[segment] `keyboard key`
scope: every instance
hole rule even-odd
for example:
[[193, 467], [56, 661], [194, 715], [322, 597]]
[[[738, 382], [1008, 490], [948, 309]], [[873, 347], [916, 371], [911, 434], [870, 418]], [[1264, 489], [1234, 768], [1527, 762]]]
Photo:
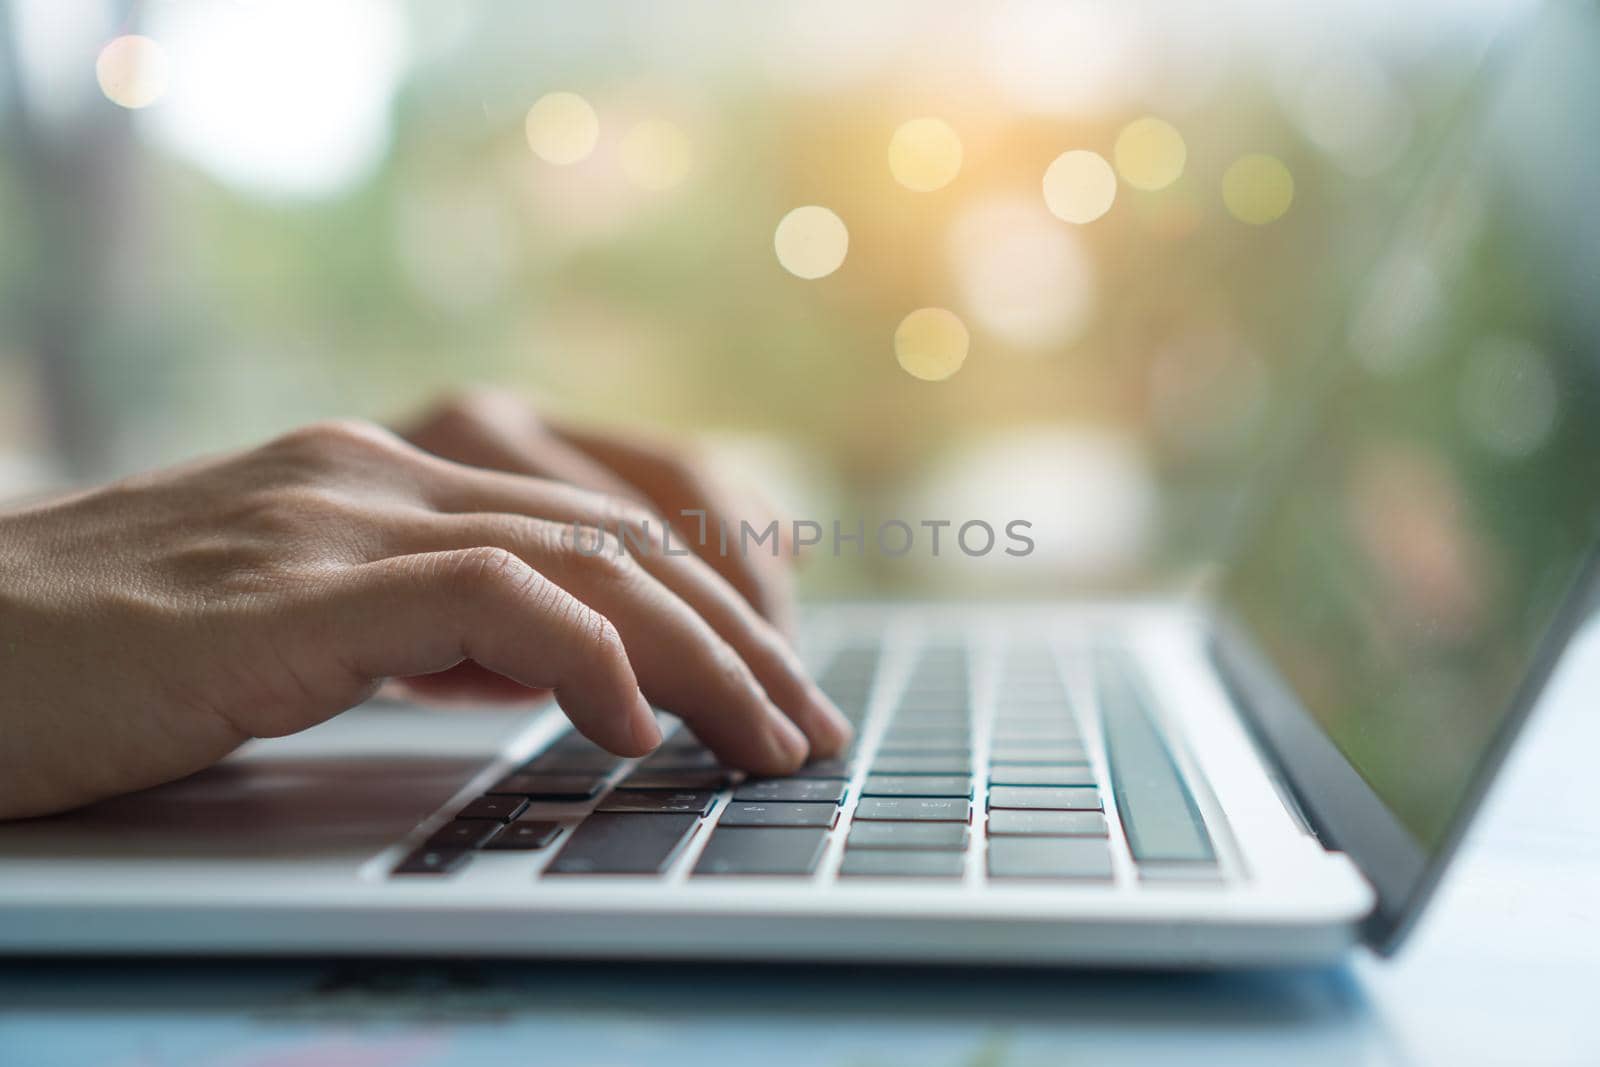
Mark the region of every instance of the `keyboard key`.
[[1015, 810], [1000, 809], [989, 812], [987, 823], [989, 836], [1089, 836], [1106, 837], [1108, 833], [1107, 822], [1102, 813], [1093, 811]]
[[971, 761], [969, 757], [961, 756], [897, 755], [887, 755], [875, 758], [870, 769], [872, 774], [920, 774], [943, 775], [967, 775], [971, 773]]
[[638, 770], [648, 772], [703, 771], [724, 769], [713, 752], [704, 749], [684, 750], [669, 750], [661, 749], [650, 755], [638, 764]]
[[960, 823], [865, 821], [852, 823], [847, 840], [847, 849], [904, 849], [962, 851], [967, 847], [969, 836], [968, 826]]
[[1116, 803], [1131, 854], [1137, 864], [1187, 864], [1216, 867], [1217, 857], [1199, 810], [1169, 750], [1160, 718], [1151, 703], [1152, 698], [1130, 658], [1105, 654], [1096, 663], [1095, 673], [1104, 724], [1109, 771], [1116, 788]]
[[859, 821], [929, 821], [967, 823], [970, 818], [970, 802], [964, 799], [938, 798], [892, 798], [864, 797], [856, 806], [854, 818]]
[[855, 760], [847, 758], [828, 758], [830, 759], [815, 760], [803, 765], [796, 773], [807, 778], [826, 779], [848, 779], [854, 774]]
[[637, 770], [623, 779], [619, 788], [637, 790], [700, 791], [705, 790], [717, 791], [727, 787], [732, 779], [732, 773], [723, 769], [691, 771], [661, 771]]
[[477, 819], [457, 819], [436, 830], [426, 841], [424, 847], [432, 849], [447, 849], [451, 848], [470, 849], [481, 847], [499, 832], [500, 826], [494, 821]]
[[1104, 841], [1086, 838], [1044, 837], [1002, 837], [990, 841], [988, 851], [989, 877], [996, 879], [1071, 879], [1109, 881], [1113, 878], [1110, 848]]
[[824, 829], [729, 826], [723, 823], [713, 832], [694, 869], [694, 875], [772, 875], [807, 876], [813, 872], [826, 844], [828, 832]]
[[1090, 787], [995, 786], [989, 790], [988, 805], [990, 809], [1069, 810], [1103, 810], [1103, 802], [1097, 789]]
[[597, 748], [591, 750], [567, 751], [557, 750], [549, 751], [526, 762], [521, 769], [529, 772], [557, 774], [610, 775], [625, 761], [620, 758]]
[[519, 796], [486, 795], [478, 798], [471, 802], [455, 815], [457, 819], [478, 820], [493, 820], [503, 823], [510, 822], [527, 807], [527, 801]]
[[989, 781], [992, 786], [1095, 786], [1095, 779], [1092, 769], [1084, 765], [1038, 765], [1030, 766], [998, 765], [991, 769]]
[[513, 823], [501, 829], [483, 848], [492, 851], [512, 851], [535, 850], [547, 846], [560, 834], [561, 827], [560, 823], [538, 820], [525, 820]]
[[994, 742], [989, 748], [989, 758], [996, 763], [1081, 763], [1088, 760], [1090, 754], [1081, 741], [1007, 741], [1001, 737], [995, 737]]
[[590, 799], [602, 791], [606, 783], [605, 776], [588, 774], [516, 773], [503, 779], [488, 790], [489, 794], [518, 796], [541, 801], [580, 801]]
[[703, 818], [714, 805], [715, 793], [708, 791], [666, 791], [617, 789], [603, 798], [595, 810], [600, 812], [677, 813], [692, 813]]
[[872, 774], [866, 779], [862, 792], [862, 796], [903, 797], [942, 797], [971, 799], [972, 794], [972, 778], [963, 776], [904, 775], [890, 775]]
[[971, 748], [965, 744], [954, 745], [950, 744], [933, 744], [923, 745], [903, 742], [893, 743], [886, 739], [877, 750], [877, 758], [881, 759], [887, 756], [920, 756], [953, 757], [971, 763]]
[[718, 826], [820, 827], [831, 828], [837, 820], [839, 809], [835, 803], [762, 803], [732, 802], [723, 810]]
[[590, 816], [573, 831], [546, 871], [546, 875], [584, 875], [607, 874], [653, 875], [663, 872], [700, 823], [698, 816], [691, 814], [653, 814], [597, 813]]
[[847, 791], [847, 784], [844, 780], [832, 779], [787, 778], [747, 781], [738, 787], [732, 798], [736, 801], [842, 803]]
[[469, 850], [461, 848], [439, 848], [423, 846], [410, 854], [395, 867], [392, 873], [398, 875], [437, 875], [450, 873], [465, 863], [471, 854]]
[[866, 877], [959, 878], [964, 874], [965, 858], [964, 853], [952, 851], [923, 851], [851, 850], [846, 852], [839, 873], [841, 877]]

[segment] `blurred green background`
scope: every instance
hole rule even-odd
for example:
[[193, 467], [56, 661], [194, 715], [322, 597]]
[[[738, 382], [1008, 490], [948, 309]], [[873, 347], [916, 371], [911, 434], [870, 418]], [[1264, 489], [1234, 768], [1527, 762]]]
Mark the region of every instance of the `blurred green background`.
[[[854, 557], [807, 570], [813, 590], [830, 594], [984, 589], [1024, 593], [1172, 586], [1217, 552], [1238, 496], [1296, 408], [1351, 287], [1362, 281], [1443, 126], [1459, 107], [1492, 32], [1526, 3], [1131, 3], [460, 3], [11, 0], [0, 14], [0, 475], [14, 489], [99, 477], [251, 441], [335, 413], [395, 420], [451, 387], [497, 383], [576, 415], [695, 434], [791, 512], [819, 520], [1030, 519], [1040, 550], [1027, 561]], [[1045, 169], [1063, 152], [1084, 148], [1115, 162], [1119, 131], [1146, 115], [1171, 123], [1187, 148], [1181, 177], [1156, 191], [1120, 181], [1108, 212], [1081, 225], [1051, 215], [1040, 190]], [[967, 362], [945, 381], [919, 381], [896, 364], [894, 331], [907, 312], [932, 305], [954, 311], [971, 332]], [[835, 212], [850, 232], [843, 266], [815, 281], [788, 274], [774, 254], [774, 227], [794, 207], [816, 204]], [[894, 130], [920, 116], [948, 122], [963, 146], [959, 175], [933, 192], [899, 185], [887, 162]], [[599, 119], [595, 148], [573, 164], [549, 163], [529, 149], [527, 111], [555, 90], [581, 94]], [[1247, 154], [1274, 156], [1293, 178], [1288, 211], [1257, 225], [1223, 199], [1224, 174]], [[133, 33], [156, 42], [161, 90], [147, 107], [120, 107], [96, 66], [109, 41]], [[672, 133], [665, 158], [628, 141], [641, 122]]]

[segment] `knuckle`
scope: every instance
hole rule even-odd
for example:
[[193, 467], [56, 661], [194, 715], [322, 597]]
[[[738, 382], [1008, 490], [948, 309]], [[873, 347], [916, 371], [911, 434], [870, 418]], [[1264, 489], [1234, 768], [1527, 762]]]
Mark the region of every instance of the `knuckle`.
[[530, 594], [540, 578], [519, 556], [507, 549], [496, 546], [480, 546], [461, 551], [456, 557], [454, 573], [450, 576], [472, 595], [501, 597], [507, 594], [522, 596]]
[[296, 456], [316, 461], [326, 461], [353, 456], [366, 456], [374, 454], [392, 455], [400, 450], [401, 441], [391, 432], [378, 424], [365, 420], [348, 418], [322, 421], [299, 428], [279, 438], [276, 443], [280, 449]]

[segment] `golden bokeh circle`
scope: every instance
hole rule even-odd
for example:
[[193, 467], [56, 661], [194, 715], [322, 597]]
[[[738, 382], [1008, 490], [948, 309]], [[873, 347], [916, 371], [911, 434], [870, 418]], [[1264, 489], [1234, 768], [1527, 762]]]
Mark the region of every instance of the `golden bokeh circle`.
[[907, 121], [897, 128], [891, 138], [888, 150], [888, 159], [891, 173], [901, 185], [914, 191], [925, 192], [937, 190], [952, 182], [960, 171], [963, 159], [963, 145], [955, 130], [941, 119], [928, 117]]
[[1224, 173], [1222, 181], [1222, 195], [1226, 208], [1235, 218], [1252, 225], [1264, 225], [1279, 219], [1288, 211], [1294, 196], [1294, 180], [1287, 166], [1276, 157], [1265, 154], [1248, 154], [1236, 160]]
[[677, 124], [661, 119], [645, 119], [632, 126], [622, 139], [619, 146], [620, 164], [625, 176], [638, 187], [654, 191], [671, 189], [683, 183], [692, 168], [693, 148], [689, 135]]
[[1062, 154], [1051, 163], [1044, 176], [1043, 187], [1045, 202], [1052, 214], [1065, 221], [1077, 224], [1086, 224], [1104, 216], [1115, 200], [1117, 180], [1111, 165], [1097, 153], [1085, 150], [1073, 150]]
[[927, 307], [913, 311], [904, 318], [895, 331], [894, 346], [898, 364], [910, 375], [924, 381], [942, 381], [954, 375], [964, 363], [969, 351], [970, 335], [963, 321], [949, 310], [937, 307]]
[[166, 91], [169, 79], [169, 67], [166, 52], [154, 39], [140, 35], [123, 35], [113, 39], [100, 52], [96, 61], [96, 77], [101, 90], [108, 100], [125, 108], [134, 109], [144, 108], [157, 101]]
[[584, 97], [572, 92], [560, 91], [543, 95], [528, 111], [525, 121], [525, 133], [530, 148], [541, 160], [558, 165], [569, 165], [582, 161], [593, 152], [599, 138], [599, 120], [594, 108]]
[[1148, 116], [1129, 123], [1120, 133], [1113, 149], [1117, 169], [1124, 181], [1135, 188], [1147, 191], [1159, 190], [1170, 185], [1180, 177], [1186, 164], [1187, 152], [1185, 142], [1177, 129], [1161, 119]]
[[791, 210], [779, 223], [775, 231], [774, 246], [779, 263], [791, 273], [804, 279], [813, 280], [833, 273], [844, 262], [848, 249], [848, 231], [842, 220], [832, 211], [821, 206], [809, 205]]

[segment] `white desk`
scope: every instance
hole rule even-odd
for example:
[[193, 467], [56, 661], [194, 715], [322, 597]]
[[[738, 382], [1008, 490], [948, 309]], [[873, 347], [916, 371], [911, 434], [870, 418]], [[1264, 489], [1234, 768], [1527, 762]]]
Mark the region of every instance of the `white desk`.
[[1362, 955], [1332, 971], [1226, 976], [1060, 974], [599, 966], [315, 964], [13, 964], [0, 967], [0, 1064], [167, 1067], [224, 1064], [234, 1067], [403, 1067], [637, 1063], [777, 1067], [787, 1064], [902, 1065], [1094, 1064], [1337, 1065], [1600, 1064], [1600, 682], [1600, 625], [1572, 652], [1433, 909], [1402, 956], [1386, 963]]

